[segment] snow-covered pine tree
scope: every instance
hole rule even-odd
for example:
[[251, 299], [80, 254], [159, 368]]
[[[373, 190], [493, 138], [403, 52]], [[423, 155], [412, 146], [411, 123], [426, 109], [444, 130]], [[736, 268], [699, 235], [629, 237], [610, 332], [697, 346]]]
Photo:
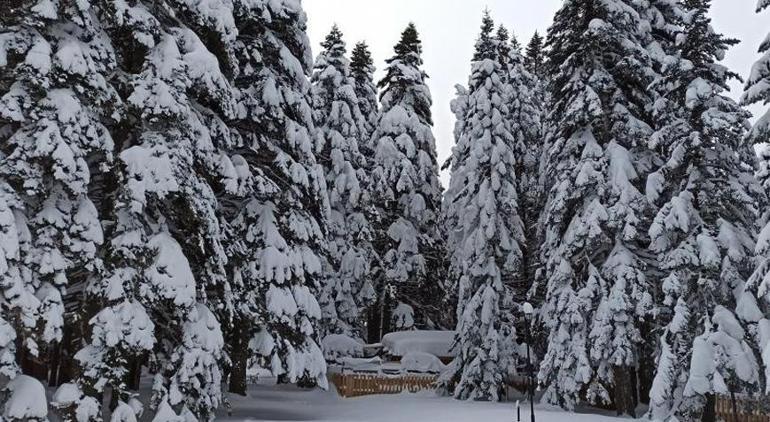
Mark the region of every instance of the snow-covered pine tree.
[[299, 1], [290, 0], [259, 2], [237, 0], [233, 2], [236, 25], [239, 29], [235, 50], [238, 70], [235, 80], [238, 107], [234, 126], [241, 139], [228, 152], [228, 167], [232, 168], [238, 186], [227, 202], [227, 220], [237, 244], [232, 245], [231, 269], [233, 280], [233, 294], [240, 299], [227, 341], [233, 365], [230, 375], [230, 391], [245, 394], [247, 366], [256, 365], [270, 370], [282, 381], [327, 385], [325, 360], [316, 339], [316, 325], [322, 314], [316, 297], [321, 269], [320, 254], [324, 252], [325, 226], [329, 211], [324, 172], [317, 163], [314, 153], [315, 130], [310, 102], [309, 74], [313, 65], [306, 29], [306, 16]]
[[547, 351], [541, 364], [540, 379], [547, 386], [543, 400], [571, 409], [580, 401], [608, 403], [614, 390], [614, 400], [619, 412], [633, 413], [634, 403], [631, 376], [638, 357], [638, 345], [642, 341], [638, 323], [649, 311], [651, 299], [645, 275], [645, 262], [638, 252], [646, 247], [643, 229], [648, 207], [642, 188], [649, 163], [637, 160], [637, 151], [647, 148], [643, 142], [652, 134], [645, 111], [651, 104], [645, 90], [653, 75], [649, 57], [644, 48], [649, 39], [649, 26], [640, 17], [637, 2], [625, 0], [567, 0], [557, 14], [548, 35], [549, 110], [548, 195], [543, 222], [545, 233], [542, 255], [547, 277], [546, 301], [541, 311], [549, 333]]
[[[94, 203], [92, 178], [103, 172], [112, 160], [113, 141], [106, 126], [119, 117], [120, 99], [108, 82], [109, 74], [115, 67], [114, 53], [88, 3], [20, 1], [5, 5], [0, 22], [0, 185], [0, 313], [2, 317], [2, 374], [13, 377], [16, 371], [14, 360], [20, 362], [24, 373], [44, 380], [49, 376], [48, 355], [60, 345], [65, 318], [64, 299], [68, 292], [81, 290], [87, 279], [99, 275], [102, 263], [96, 252], [104, 238], [97, 209], [100, 204]], [[49, 368], [54, 381], [57, 368]]]
[[[162, 1], [147, 5], [118, 3], [106, 8], [103, 17], [106, 35], [116, 40], [116, 56], [121, 75], [115, 82], [125, 105], [123, 118], [115, 128], [117, 162], [110, 170], [109, 203], [105, 205], [105, 215], [110, 221], [105, 258], [105, 277], [93, 279], [87, 292], [95, 315], [90, 320], [90, 339], [76, 357], [82, 372], [75, 385], [88, 396], [99, 398], [109, 386], [113, 398], [127, 403], [142, 368], [141, 359], [147, 359], [150, 372], [155, 376], [152, 407], [164, 402], [176, 407], [189, 409], [199, 420], [210, 420], [222, 399], [220, 390], [223, 343], [220, 325], [208, 306], [227, 309], [225, 265], [227, 261], [212, 184], [225, 183], [227, 176], [222, 170], [217, 145], [223, 130], [223, 119], [233, 115], [231, 89], [219, 66], [221, 61], [208, 50], [209, 46], [222, 53], [221, 47], [233, 39], [235, 32], [231, 8], [226, 2], [212, 3], [208, 9], [189, 9], [176, 3]], [[171, 10], [178, 19], [172, 21], [162, 18]]]
[[324, 279], [320, 297], [322, 309], [322, 334], [345, 334], [359, 337], [362, 333], [362, 311], [375, 297], [370, 273], [373, 251], [371, 243], [372, 229], [369, 220], [371, 203], [366, 183], [366, 160], [359, 150], [359, 140], [364, 139], [366, 131], [366, 122], [359, 108], [355, 81], [351, 75], [344, 42], [339, 28], [335, 25], [322, 44], [323, 50], [316, 60], [311, 81], [314, 119], [318, 132], [316, 156], [326, 175], [326, 182], [331, 212], [328, 224], [328, 256], [324, 261]]
[[499, 400], [506, 376], [515, 369], [515, 331], [509, 315], [513, 313], [516, 300], [507, 281], [518, 278], [521, 266], [524, 229], [518, 212], [519, 206], [516, 169], [515, 140], [509, 129], [506, 85], [503, 78], [508, 72], [499, 62], [499, 45], [492, 40], [494, 24], [489, 13], [485, 12], [474, 56], [468, 91], [461, 93], [464, 106], [455, 108], [459, 113], [457, 118], [463, 122], [451, 159], [451, 182], [446, 194], [445, 219], [448, 229], [448, 247], [452, 264], [452, 279], [459, 280], [458, 292], [457, 329], [458, 356], [452, 364], [453, 380], [457, 382], [454, 392], [456, 399]]
[[386, 76], [379, 82], [382, 107], [372, 142], [374, 150], [373, 169], [371, 173], [373, 202], [378, 209], [379, 219], [375, 226], [375, 249], [381, 258], [383, 267], [383, 280], [377, 287], [381, 301], [390, 289], [395, 289], [397, 300], [411, 306], [416, 312], [417, 325], [430, 326], [443, 312], [437, 307], [442, 297], [440, 285], [443, 281], [441, 242], [438, 224], [442, 189], [439, 179], [435, 143], [432, 131], [431, 96], [425, 81], [427, 76], [422, 69], [422, 45], [414, 24], [409, 24], [395, 48], [395, 55], [387, 60]]
[[379, 108], [379, 104], [377, 96], [377, 88], [374, 83], [374, 73], [375, 69], [368, 45], [364, 42], [358, 42], [352, 51], [350, 63], [350, 73], [354, 80], [355, 86], [355, 92], [358, 99], [358, 105], [365, 121], [365, 125], [366, 132], [364, 137], [359, 139], [360, 148], [368, 159], [372, 158], [373, 152], [369, 151], [369, 141], [377, 122]]
[[[508, 108], [505, 118], [514, 140], [515, 173], [517, 178], [516, 186], [518, 201], [518, 213], [523, 223], [526, 241], [522, 245], [522, 261], [515, 280], [509, 280], [515, 291], [516, 296], [522, 301], [528, 296], [533, 285], [539, 261], [538, 221], [541, 214], [544, 193], [541, 185], [540, 168], [540, 159], [542, 152], [542, 104], [538, 94], [541, 87], [536, 76], [526, 69], [524, 58], [516, 44], [512, 42], [505, 51], [507, 55], [501, 62], [505, 87], [503, 95]], [[501, 43], [507, 42], [499, 37]]]
[[501, 67], [503, 81], [506, 81], [507, 75], [506, 71], [511, 51], [510, 50], [518, 43], [515, 40], [515, 36], [512, 38], [507, 28], [503, 25], [499, 25], [495, 35], [495, 41], [497, 52], [496, 59]]
[[[647, 50], [651, 58], [656, 76], [660, 81], [660, 75], [674, 61], [678, 60], [678, 36], [682, 31], [682, 19], [685, 13], [680, 1], [652, 0], [642, 11], [643, 18], [649, 22], [652, 35], [648, 40]], [[656, 371], [660, 349], [659, 342], [646, 340], [640, 346], [639, 359], [636, 370], [638, 398], [639, 403], [650, 403], [649, 395]], [[654, 298], [653, 315], [658, 316], [658, 310], [663, 301], [661, 288], [663, 273], [659, 268], [656, 254], [648, 248], [646, 252], [648, 285], [653, 286], [651, 291]], [[645, 319], [640, 326], [645, 339], [658, 338], [667, 323], [663, 318], [654, 317]], [[664, 154], [654, 145], [654, 136], [646, 141], [649, 149], [637, 158], [638, 162], [646, 161], [652, 163], [654, 171], [664, 164]], [[654, 113], [655, 106], [653, 103], [652, 111], [654, 129], [661, 125], [660, 116]], [[656, 101], [659, 93], [654, 89], [649, 88]], [[647, 221], [645, 229], [647, 232], [652, 222]], [[656, 204], [652, 203], [653, 209], [657, 212]]]
[[[374, 81], [374, 73], [375, 69], [369, 48], [365, 42], [358, 42], [352, 52], [350, 66], [351, 75], [354, 80], [359, 109], [365, 121], [365, 131], [359, 141], [359, 149], [366, 161], [367, 173], [369, 175], [374, 164], [375, 146], [371, 139], [379, 117], [379, 106], [378, 91]], [[385, 303], [380, 300], [368, 308], [366, 317], [367, 321], [367, 328], [366, 339], [371, 342], [380, 341], [381, 321], [384, 317]], [[370, 265], [370, 277], [375, 286], [381, 283], [383, 271], [377, 251], [372, 249], [373, 259]], [[370, 216], [370, 223], [375, 223], [378, 216], [376, 212]], [[369, 183], [368, 189], [371, 198], [371, 184]]]
[[726, 96], [728, 80], [738, 76], [719, 63], [727, 49], [737, 42], [714, 32], [710, 24], [710, 0], [684, 0], [684, 28], [677, 37], [678, 56], [672, 56], [656, 86], [660, 96], [656, 104], [656, 131], [651, 145], [662, 152], [665, 164], [647, 179], [647, 196], [661, 207], [649, 230], [652, 250], [659, 255], [659, 268], [665, 272], [662, 287], [664, 298], [659, 310], [660, 318], [667, 322], [661, 335], [658, 368], [650, 394], [650, 417], [656, 420], [694, 421], [714, 415], [715, 394], [757, 393], [762, 389], [758, 361], [760, 336], [758, 326], [770, 323], [758, 304], [751, 285], [745, 285], [753, 270], [755, 222], [758, 216], [757, 203], [762, 193], [751, 172], [755, 159], [751, 145], [744, 139], [748, 113]]
[[[761, 211], [762, 215], [761, 221], [765, 222], [756, 245], [755, 252], [758, 262], [755, 270], [749, 281], [749, 286], [762, 300], [764, 307], [770, 303], [770, 212], [766, 208]], [[759, 46], [760, 57], [753, 66], [742, 99], [742, 104], [761, 104], [766, 106], [770, 101], [770, 51], [770, 37]], [[757, 147], [759, 154], [758, 171], [756, 175], [763, 187], [766, 194], [770, 194], [770, 150], [766, 145], [770, 139], [770, 111], [766, 111], [757, 121], [749, 134], [751, 140]], [[770, 342], [760, 346], [764, 348], [763, 356], [769, 356], [764, 358], [765, 374], [765, 380], [770, 379]], [[761, 12], [770, 7], [770, 0], [759, 0], [757, 6], [757, 13]], [[767, 206], [767, 202], [761, 205]]]
[[524, 56], [524, 64], [528, 71], [540, 78], [542, 78], [544, 74], [545, 59], [544, 44], [544, 40], [537, 30], [528, 42]]

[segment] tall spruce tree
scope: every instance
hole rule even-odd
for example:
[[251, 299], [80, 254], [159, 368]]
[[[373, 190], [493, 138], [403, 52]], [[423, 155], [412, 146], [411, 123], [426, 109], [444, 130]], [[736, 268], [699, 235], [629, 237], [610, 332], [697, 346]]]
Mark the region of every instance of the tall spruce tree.
[[516, 168], [519, 215], [523, 223], [526, 241], [522, 246], [522, 262], [516, 279], [511, 281], [517, 296], [522, 301], [527, 297], [531, 296], [537, 269], [539, 265], [539, 256], [538, 221], [540, 217], [544, 195], [540, 174], [540, 160], [542, 153], [542, 123], [543, 115], [541, 99], [538, 95], [542, 87], [538, 78], [527, 69], [524, 58], [519, 48], [511, 44], [507, 50], [507, 56], [504, 61], [504, 80], [506, 85], [504, 96], [505, 101], [508, 105], [508, 113], [506, 119], [514, 139], [514, 155], [516, 159]]
[[65, 314], [64, 300], [70, 290], [81, 291], [89, 278], [101, 276], [102, 262], [97, 252], [103, 241], [103, 232], [92, 180], [105, 171], [113, 157], [114, 143], [107, 126], [120, 117], [120, 97], [107, 80], [115, 65], [114, 51], [87, 3], [20, 1], [5, 5], [0, 22], [0, 173], [0, 316], [3, 375], [14, 378], [19, 370], [28, 376], [19, 376], [19, 383], [30, 384], [49, 376], [46, 358], [62, 344], [65, 318], [72, 324], [71, 314]]
[[377, 122], [379, 108], [379, 104], [377, 94], [377, 88], [374, 82], [374, 73], [375, 69], [368, 45], [364, 42], [358, 42], [352, 51], [350, 63], [350, 73], [354, 80], [355, 84], [355, 91], [358, 101], [358, 106], [365, 121], [365, 127], [366, 131], [359, 140], [360, 147], [369, 159], [372, 157], [373, 153], [368, 150], [370, 138], [373, 132]]
[[452, 364], [453, 378], [457, 383], [453, 394], [459, 399], [498, 400], [505, 378], [516, 366], [515, 333], [510, 316], [517, 301], [506, 281], [517, 277], [521, 267], [524, 230], [519, 213], [515, 148], [516, 141], [509, 128], [505, 77], [507, 70], [498, 61], [499, 51], [497, 43], [492, 42], [493, 21], [489, 13], [485, 12], [480, 36], [477, 42], [467, 94], [462, 92], [464, 106], [454, 108], [463, 124], [451, 160], [451, 181], [446, 196], [445, 220], [448, 228], [448, 247], [452, 264], [452, 279], [458, 279], [457, 339], [459, 354]]
[[317, 162], [314, 151], [315, 130], [311, 105], [309, 75], [313, 65], [306, 30], [306, 16], [299, 2], [288, 0], [257, 2], [238, 0], [233, 2], [235, 23], [239, 30], [235, 45], [237, 73], [234, 82], [237, 102], [236, 117], [231, 124], [238, 135], [238, 140], [228, 152], [227, 165], [233, 169], [235, 188], [227, 199], [226, 217], [233, 239], [230, 267], [233, 293], [240, 300], [227, 341], [233, 366], [230, 375], [230, 391], [245, 395], [247, 367], [255, 365], [269, 370], [283, 382], [299, 382], [326, 387], [326, 366], [317, 339], [317, 326], [321, 313], [317, 298], [322, 271], [320, 256], [325, 252], [326, 224], [329, 212], [324, 173]]
[[[114, 186], [104, 210], [111, 223], [107, 236], [104, 277], [89, 284], [88, 297], [100, 307], [90, 322], [90, 339], [75, 357], [83, 372], [76, 382], [88, 397], [99, 396], [110, 386], [113, 398], [125, 404], [132, 395], [130, 378], [141, 374], [141, 365], [130, 374], [131, 362], [148, 357], [148, 369], [154, 377], [152, 407], [162, 413], [164, 403], [194, 415], [198, 420], [211, 420], [223, 397], [220, 390], [224, 340], [220, 324], [210, 307], [225, 306], [221, 298], [210, 295], [227, 291], [225, 265], [227, 261], [213, 185], [223, 180], [216, 141], [222, 126], [214, 110], [232, 115], [230, 87], [216, 57], [191, 27], [210, 36], [214, 34], [221, 40], [232, 40], [235, 31], [230, 10], [225, 3], [212, 4], [208, 10], [189, 9], [162, 1], [149, 8], [139, 5], [118, 4], [104, 16], [107, 35], [116, 40], [118, 65], [125, 75], [118, 88], [125, 102], [124, 117], [115, 129], [117, 163], [109, 170]], [[173, 9], [180, 19], [172, 23], [156, 18]], [[132, 20], [122, 19], [123, 14], [142, 17]]]
[[[770, 101], [770, 49], [770, 38], [759, 46], [760, 57], [753, 66], [742, 98], [742, 104], [761, 104], [766, 106]], [[755, 289], [760, 298], [764, 299], [765, 304], [770, 301], [770, 224], [766, 223], [758, 239], [755, 251], [758, 261], [757, 267], [749, 282], [751, 288]], [[766, 194], [770, 193], [770, 151], [765, 145], [770, 138], [770, 112], [765, 112], [754, 125], [749, 134], [751, 140], [757, 147], [759, 154], [757, 177], [762, 184]], [[759, 0], [757, 6], [757, 14], [770, 7], [770, 0]], [[762, 221], [770, 221], [770, 214], [766, 208], [762, 216]], [[770, 368], [770, 362], [765, 361], [766, 368]], [[765, 377], [770, 380], [770, 371]]]
[[[500, 63], [502, 70], [508, 69], [507, 68], [512, 47], [513, 49], [517, 43], [514, 36], [511, 40], [511, 36], [507, 28], [503, 25], [499, 25], [495, 38], [497, 53], [496, 59]], [[506, 75], [504, 71], [503, 72], [503, 81], [507, 75]]]
[[395, 48], [395, 55], [387, 61], [386, 76], [378, 83], [382, 91], [380, 99], [382, 107], [372, 142], [374, 157], [371, 175], [374, 204], [378, 207], [379, 219], [375, 228], [375, 247], [382, 260], [383, 278], [377, 287], [380, 300], [386, 299], [386, 292], [396, 289], [396, 299], [406, 305], [417, 311], [416, 317], [418, 325], [430, 326], [443, 312], [439, 309], [442, 258], [438, 222], [442, 189], [439, 181], [435, 142], [432, 131], [431, 96], [425, 81], [427, 76], [422, 69], [422, 46], [415, 25], [409, 24]]
[[763, 379], [759, 374], [759, 326], [767, 326], [766, 313], [759, 307], [751, 285], [745, 286], [753, 270], [754, 224], [758, 216], [757, 204], [762, 194], [751, 173], [755, 159], [753, 150], [744, 137], [748, 113], [725, 95], [728, 80], [737, 76], [718, 63], [728, 48], [737, 42], [714, 32], [709, 19], [710, 0], [685, 0], [683, 29], [678, 38], [678, 58], [670, 61], [656, 87], [662, 92], [656, 106], [657, 129], [652, 144], [663, 153], [665, 164], [648, 178], [647, 195], [661, 207], [649, 231], [652, 242], [651, 249], [659, 255], [658, 267], [666, 273], [662, 285], [664, 300], [658, 314], [667, 322], [661, 337], [658, 368], [650, 394], [650, 416], [657, 420], [693, 420], [715, 418], [715, 394], [758, 393]]
[[538, 77], [543, 77], [545, 64], [544, 39], [536, 30], [528, 43], [524, 56], [524, 64], [527, 70]]
[[361, 321], [362, 309], [374, 299], [374, 290], [370, 276], [370, 266], [373, 254], [371, 243], [372, 231], [369, 220], [371, 203], [366, 183], [366, 160], [359, 150], [359, 141], [367, 134], [366, 121], [359, 108], [360, 103], [356, 94], [356, 83], [351, 75], [344, 42], [339, 28], [335, 25], [322, 44], [324, 49], [316, 59], [312, 81], [314, 121], [319, 132], [316, 153], [319, 164], [323, 165], [331, 210], [328, 238], [328, 258], [324, 260], [325, 279], [320, 298], [322, 307], [322, 326], [325, 333], [343, 333], [349, 335], [360, 336], [362, 328]]
[[546, 301], [542, 310], [549, 333], [547, 351], [541, 364], [540, 379], [547, 387], [543, 400], [571, 409], [582, 399], [592, 403], [609, 403], [612, 395], [619, 412], [633, 413], [632, 373], [636, 364], [641, 340], [639, 321], [647, 316], [652, 304], [645, 272], [645, 262], [638, 252], [645, 248], [644, 223], [649, 209], [642, 187], [649, 164], [637, 159], [637, 152], [646, 148], [644, 141], [653, 133], [645, 113], [651, 102], [645, 91], [653, 76], [650, 60], [644, 48], [648, 40], [648, 26], [641, 18], [637, 2], [622, 0], [567, 0], [557, 13], [548, 37], [550, 87], [547, 179], [549, 190], [543, 221], [545, 233], [542, 256], [547, 276]]

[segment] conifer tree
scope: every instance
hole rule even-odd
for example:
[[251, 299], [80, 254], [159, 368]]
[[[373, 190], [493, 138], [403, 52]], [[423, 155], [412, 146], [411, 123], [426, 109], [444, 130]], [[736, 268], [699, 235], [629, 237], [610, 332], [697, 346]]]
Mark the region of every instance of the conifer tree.
[[432, 131], [431, 96], [425, 81], [427, 76], [422, 70], [422, 46], [415, 25], [409, 24], [395, 48], [395, 55], [387, 61], [386, 75], [378, 84], [382, 90], [380, 98], [382, 107], [372, 141], [374, 151], [373, 168], [371, 173], [373, 200], [378, 209], [379, 219], [375, 228], [375, 248], [381, 258], [383, 269], [383, 278], [377, 287], [380, 301], [388, 290], [396, 289], [396, 299], [417, 310], [417, 325], [430, 326], [433, 318], [443, 313], [437, 308], [441, 295], [442, 271], [439, 230], [437, 225], [441, 200], [441, 187], [438, 175], [435, 141]]
[[[104, 276], [91, 281], [87, 293], [91, 303], [98, 307], [89, 322], [90, 334], [85, 347], [75, 355], [82, 373], [71, 386], [85, 393], [84, 399], [98, 399], [110, 387], [113, 400], [128, 402], [133, 376], [140, 376], [142, 363], [130, 373], [130, 365], [147, 358], [149, 371], [154, 375], [152, 409], [163, 403], [186, 409], [199, 420], [210, 420], [221, 401], [221, 370], [223, 343], [220, 323], [209, 307], [231, 308], [222, 292], [228, 291], [225, 272], [226, 256], [213, 186], [226, 177], [220, 170], [218, 148], [224, 115], [232, 116], [233, 105], [229, 85], [219, 66], [219, 61], [191, 27], [206, 34], [207, 43], [214, 34], [222, 41], [232, 40], [235, 31], [230, 10], [224, 3], [212, 4], [210, 10], [190, 9], [160, 1], [148, 9], [141, 5], [116, 4], [103, 15], [107, 36], [120, 41], [116, 53], [118, 66], [126, 77], [117, 85], [124, 105], [122, 118], [114, 128], [117, 161], [110, 169], [109, 199], [104, 205], [105, 217], [111, 221], [104, 253]], [[155, 17], [174, 10], [179, 19], [172, 24]], [[123, 19], [124, 14], [138, 17], [130, 20]]]
[[671, 60], [657, 85], [661, 95], [656, 108], [657, 129], [652, 144], [662, 152], [665, 164], [648, 178], [647, 196], [661, 207], [649, 230], [652, 250], [659, 255], [658, 267], [666, 273], [662, 283], [664, 299], [659, 311], [660, 317], [667, 322], [661, 335], [658, 368], [650, 394], [650, 416], [657, 420], [694, 420], [714, 414], [714, 399], [716, 394], [754, 393], [760, 391], [758, 326], [767, 324], [766, 313], [759, 307], [751, 287], [745, 285], [753, 269], [754, 226], [760, 190], [750, 171], [754, 163], [754, 152], [743, 136], [749, 114], [725, 95], [728, 80], [738, 76], [718, 63], [728, 48], [737, 42], [714, 32], [708, 16], [710, 0], [685, 0], [684, 28], [678, 38], [676, 60]]
[[359, 140], [364, 138], [366, 131], [366, 122], [359, 108], [359, 101], [356, 95], [355, 81], [351, 75], [344, 42], [339, 28], [335, 25], [322, 44], [323, 50], [316, 60], [312, 80], [312, 86], [314, 121], [319, 132], [316, 154], [326, 176], [326, 183], [331, 210], [328, 238], [328, 258], [324, 260], [325, 281], [322, 288], [321, 301], [323, 316], [322, 326], [326, 333], [341, 333], [358, 336], [361, 332], [360, 320], [363, 308], [373, 299], [374, 291], [370, 277], [370, 265], [372, 261], [371, 230], [369, 219], [370, 200], [366, 183], [366, 162], [358, 147]]
[[355, 84], [355, 92], [358, 99], [358, 106], [365, 121], [365, 131], [359, 141], [361, 151], [370, 159], [374, 153], [368, 151], [370, 138], [374, 130], [377, 121], [379, 106], [377, 95], [377, 88], [374, 83], [374, 73], [375, 69], [368, 45], [364, 42], [357, 43], [352, 51], [350, 65], [350, 73], [354, 80]]
[[539, 79], [526, 68], [524, 59], [519, 48], [512, 44], [507, 50], [507, 57], [505, 61], [504, 79], [506, 84], [504, 97], [508, 107], [507, 121], [514, 140], [514, 155], [516, 159], [516, 167], [519, 214], [524, 226], [526, 242], [522, 245], [522, 260], [518, 276], [513, 285], [517, 295], [523, 302], [525, 297], [530, 296], [539, 263], [538, 221], [540, 217], [544, 195], [540, 174], [540, 160], [542, 153], [542, 103], [538, 94], [541, 87]]
[[[81, 290], [89, 278], [101, 276], [102, 262], [97, 252], [103, 241], [103, 232], [97, 209], [100, 204], [94, 201], [92, 179], [103, 173], [113, 158], [114, 143], [107, 126], [119, 118], [121, 101], [107, 79], [115, 66], [114, 52], [99, 23], [86, 4], [21, 1], [4, 8], [0, 23], [0, 177], [0, 314], [2, 362], [0, 366], [3, 374], [12, 378], [20, 371], [43, 380], [49, 376], [46, 357], [61, 344], [65, 320], [64, 299], [69, 289]], [[26, 377], [18, 383], [37, 382], [31, 377]]]
[[547, 351], [541, 364], [540, 379], [547, 387], [543, 400], [571, 409], [580, 401], [608, 403], [614, 389], [614, 400], [619, 412], [632, 414], [634, 405], [631, 375], [638, 358], [641, 340], [639, 321], [647, 316], [651, 307], [651, 297], [645, 273], [645, 259], [639, 254], [646, 246], [643, 230], [649, 207], [642, 192], [646, 163], [635, 158], [646, 146], [639, 144], [652, 133], [646, 113], [651, 101], [645, 92], [652, 75], [651, 62], [645, 49], [650, 35], [635, 2], [623, 0], [601, 1], [570, 1], [558, 11], [548, 36], [550, 87], [548, 145], [550, 149], [546, 177], [549, 191], [543, 221], [545, 233], [542, 256], [547, 278], [546, 301], [542, 310], [549, 333]]
[[500, 63], [504, 82], [506, 80], [507, 76], [505, 71], [507, 68], [512, 48], [516, 48], [517, 41], [514, 36], [512, 40], [510, 34], [505, 26], [499, 25], [496, 35], [495, 40], [497, 48], [497, 61]]
[[452, 278], [458, 280], [457, 340], [459, 353], [452, 365], [452, 376], [457, 383], [453, 394], [459, 399], [498, 400], [504, 380], [515, 366], [515, 332], [509, 315], [513, 312], [516, 299], [506, 280], [517, 277], [521, 267], [524, 230], [518, 211], [519, 205], [516, 168], [516, 140], [510, 131], [505, 76], [508, 72], [499, 61], [499, 45], [491, 40], [493, 28], [491, 16], [485, 11], [480, 35], [478, 39], [467, 93], [462, 91], [462, 102], [455, 103], [458, 121], [463, 121], [451, 159], [451, 182], [446, 195], [445, 220], [448, 227], [448, 247], [452, 264]]
[[543, 49], [544, 45], [544, 39], [536, 30], [528, 43], [524, 56], [524, 64], [528, 71], [540, 78], [544, 77], [544, 66], [545, 54]]
[[[762, 43], [759, 48], [760, 57], [753, 66], [741, 102], [746, 105], [753, 104], [767, 105], [770, 100], [770, 51], [770, 40]], [[766, 223], [759, 236], [755, 251], [759, 262], [749, 283], [752, 288], [756, 289], [759, 296], [766, 302], [770, 302], [770, 252], [770, 224]], [[770, 193], [770, 152], [763, 144], [767, 143], [770, 138], [770, 112], [766, 112], [755, 124], [749, 134], [751, 140], [757, 147], [759, 153], [758, 162], [758, 170], [756, 175], [763, 186], [765, 193]], [[761, 12], [770, 6], [770, 0], [759, 0], [757, 6], [757, 13]], [[762, 219], [767, 222], [770, 214], [764, 209]], [[770, 369], [770, 362], [765, 362], [766, 366]]]
[[226, 200], [225, 217], [232, 235], [230, 266], [234, 296], [240, 299], [227, 341], [233, 366], [230, 375], [230, 391], [245, 395], [247, 366], [258, 366], [269, 370], [283, 382], [298, 382], [326, 387], [326, 366], [317, 339], [317, 325], [321, 312], [316, 296], [320, 288], [321, 266], [329, 207], [324, 174], [315, 157], [314, 148], [315, 130], [311, 105], [309, 75], [313, 65], [306, 31], [306, 16], [299, 2], [289, 0], [254, 2], [237, 0], [233, 3], [235, 23], [239, 30], [235, 45], [237, 73], [234, 82], [237, 106], [235, 120], [231, 123], [237, 134], [237, 141], [228, 151], [227, 166], [233, 170], [233, 188]]

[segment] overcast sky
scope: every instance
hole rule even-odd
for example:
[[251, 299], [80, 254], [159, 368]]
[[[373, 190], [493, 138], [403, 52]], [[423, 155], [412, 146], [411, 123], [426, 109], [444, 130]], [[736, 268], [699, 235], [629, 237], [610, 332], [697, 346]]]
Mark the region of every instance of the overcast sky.
[[[430, 77], [429, 84], [433, 97], [434, 132], [436, 137], [440, 164], [448, 157], [454, 144], [452, 132], [454, 118], [448, 106], [455, 93], [454, 84], [467, 82], [474, 42], [479, 30], [482, 11], [488, 7], [497, 23], [503, 23], [514, 33], [522, 44], [526, 45], [535, 30], [545, 33], [562, 0], [303, 0], [303, 5], [308, 15], [308, 27], [314, 55], [321, 49], [319, 45], [334, 23], [339, 25], [345, 36], [349, 49], [358, 41], [365, 40], [371, 47], [379, 79], [386, 59], [392, 55], [393, 48], [405, 26], [411, 21], [415, 22], [423, 42], [425, 70]], [[712, 18], [715, 28], [729, 36], [743, 41], [733, 48], [725, 59], [725, 63], [742, 76], [747, 75], [755, 58], [758, 46], [766, 35], [770, 14], [756, 15], [753, 10], [757, 0], [713, 0]], [[735, 83], [734, 96], [740, 94], [740, 83]], [[442, 175], [443, 183], [447, 185], [447, 175]]]

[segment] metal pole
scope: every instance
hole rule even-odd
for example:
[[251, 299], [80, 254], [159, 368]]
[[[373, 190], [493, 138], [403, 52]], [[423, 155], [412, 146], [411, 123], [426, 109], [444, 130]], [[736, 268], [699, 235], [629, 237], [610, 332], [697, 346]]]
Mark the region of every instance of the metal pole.
[[534, 378], [533, 371], [530, 354], [531, 340], [531, 332], [529, 318], [525, 319], [527, 334], [527, 364], [529, 380], [528, 385], [529, 398], [530, 404], [531, 422], [535, 422], [534, 403]]
[[518, 399], [516, 403], [517, 413], [517, 422], [521, 422], [520, 401], [519, 403]]

